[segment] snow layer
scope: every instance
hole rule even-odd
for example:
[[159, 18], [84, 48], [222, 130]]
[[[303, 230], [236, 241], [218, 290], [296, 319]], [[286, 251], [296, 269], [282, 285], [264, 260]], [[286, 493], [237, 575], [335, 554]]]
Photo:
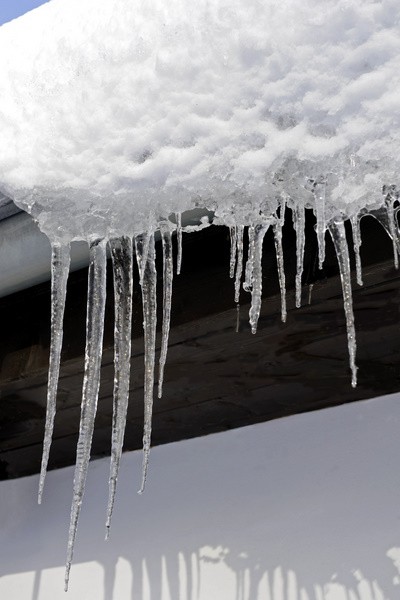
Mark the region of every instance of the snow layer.
[[382, 203], [382, 184], [395, 184], [400, 152], [399, 136], [400, 6], [396, 0], [318, 0], [267, 2], [263, 0], [200, 0], [192, 4], [184, 0], [54, 0], [0, 29], [0, 188], [36, 217], [43, 231], [54, 237], [82, 238], [139, 233], [160, 217], [199, 205], [216, 209], [226, 223], [232, 208], [247, 225], [261, 209], [269, 215], [275, 211], [277, 193], [288, 193], [294, 201], [315, 205], [310, 181], [327, 180], [325, 209], [327, 220], [343, 211], [349, 216], [368, 204]]

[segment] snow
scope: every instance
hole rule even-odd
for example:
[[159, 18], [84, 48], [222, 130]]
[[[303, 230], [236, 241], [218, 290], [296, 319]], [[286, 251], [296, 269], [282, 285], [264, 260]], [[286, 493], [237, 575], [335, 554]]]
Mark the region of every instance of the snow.
[[[5, 193], [34, 218], [53, 247], [52, 292], [52, 326], [46, 430], [39, 493], [41, 501], [55, 415], [64, 308], [71, 241], [84, 240], [90, 247], [86, 349], [81, 418], [68, 546], [66, 586], [87, 476], [99, 389], [104, 319], [107, 244], [111, 249], [116, 296], [114, 416], [107, 524], [109, 530], [122, 448], [129, 388], [132, 286], [131, 269], [135, 249], [142, 289], [145, 350], [143, 464], [141, 492], [146, 482], [151, 438], [156, 339], [156, 302], [155, 233], [160, 230], [163, 246], [163, 304], [162, 351], [159, 366], [159, 395], [162, 389], [169, 334], [173, 275], [172, 233], [176, 230], [178, 239], [177, 274], [181, 271], [185, 213], [194, 207], [212, 211], [214, 223], [231, 227], [230, 275], [234, 280], [234, 299], [238, 305], [241, 286], [252, 295], [249, 317], [252, 332], [256, 334], [262, 299], [262, 242], [270, 226], [273, 230], [281, 295], [281, 321], [287, 318], [282, 232], [287, 207], [291, 208], [297, 242], [296, 307], [301, 306], [305, 209], [315, 212], [320, 269], [324, 263], [326, 231], [332, 236], [338, 260], [343, 291], [352, 385], [357, 381], [355, 322], [352, 305], [351, 270], [344, 220], [351, 219], [358, 283], [362, 284], [359, 221], [367, 213], [379, 220], [392, 240], [396, 269], [400, 244], [397, 217], [399, 195], [396, 186], [399, 161], [400, 6], [396, 0], [316, 0], [273, 2], [258, 0], [203, 0], [189, 5], [186, 0], [54, 0], [0, 29], [0, 193]], [[242, 240], [248, 241], [245, 266]]]
[[229, 600], [398, 600], [400, 586], [399, 475], [398, 462], [399, 452], [400, 399], [399, 394], [300, 415], [154, 448], [152, 452], [152, 476], [145, 495], [135, 494], [141, 466], [141, 452], [124, 453], [110, 541], [104, 542], [104, 522], [107, 503], [108, 459], [100, 459], [91, 463], [68, 595], [63, 592], [63, 567], [73, 467], [49, 472], [45, 505], [35, 505], [38, 476], [0, 482], [2, 541], [0, 548], [0, 598], [15, 600]]
[[[339, 0], [269, 3], [258, 0], [202, 0], [190, 6], [183, 0], [151, 0], [147, 2], [124, 0], [54, 0], [0, 29], [0, 127], [2, 138], [0, 150], [0, 187], [37, 218], [42, 229], [52, 237], [89, 238], [139, 233], [158, 223], [159, 218], [197, 206], [213, 208], [225, 221], [233, 208], [248, 225], [261, 208], [268, 215], [275, 212], [278, 186], [295, 201], [316, 206], [321, 238], [324, 222], [345, 212], [349, 217], [367, 205], [382, 202], [382, 185], [396, 183], [400, 147], [397, 110], [400, 57], [399, 4], [394, 0]], [[303, 187], [306, 178], [320, 181], [317, 198], [327, 197], [319, 202]], [[275, 186], [277, 174], [284, 184]]]

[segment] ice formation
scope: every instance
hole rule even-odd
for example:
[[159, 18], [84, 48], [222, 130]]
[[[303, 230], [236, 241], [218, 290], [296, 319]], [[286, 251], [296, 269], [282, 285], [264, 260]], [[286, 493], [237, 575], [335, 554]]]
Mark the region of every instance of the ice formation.
[[296, 307], [301, 305], [306, 209], [315, 212], [320, 267], [324, 263], [326, 231], [333, 237], [339, 264], [347, 326], [352, 384], [356, 385], [356, 346], [349, 259], [344, 220], [351, 220], [358, 284], [362, 284], [359, 222], [364, 214], [373, 214], [392, 237], [396, 267], [398, 263], [397, 191], [396, 186], [400, 149], [398, 106], [400, 62], [400, 6], [396, 0], [318, 0], [271, 2], [260, 0], [201, 0], [191, 4], [184, 0], [54, 0], [0, 29], [0, 189], [31, 215], [52, 243], [52, 315], [47, 417], [39, 495], [41, 501], [55, 415], [70, 242], [86, 239], [90, 249], [85, 370], [67, 560], [66, 587], [87, 471], [99, 389], [105, 297], [106, 251], [110, 247], [115, 291], [115, 376], [109, 499], [106, 526], [110, 527], [128, 403], [131, 343], [132, 261], [137, 258], [143, 298], [145, 354], [143, 491], [148, 467], [155, 373], [156, 307], [155, 235], [161, 235], [163, 258], [163, 317], [158, 393], [162, 394], [170, 320], [173, 274], [172, 233], [178, 238], [177, 274], [182, 265], [182, 239], [186, 212], [198, 206], [213, 212], [215, 224], [229, 226], [231, 234], [230, 275], [234, 281], [233, 298], [238, 305], [241, 287], [251, 293], [250, 327], [256, 333], [262, 298], [262, 247], [266, 231], [273, 230], [281, 292], [281, 319], [286, 321], [286, 291], [281, 228], [290, 207], [297, 238]]

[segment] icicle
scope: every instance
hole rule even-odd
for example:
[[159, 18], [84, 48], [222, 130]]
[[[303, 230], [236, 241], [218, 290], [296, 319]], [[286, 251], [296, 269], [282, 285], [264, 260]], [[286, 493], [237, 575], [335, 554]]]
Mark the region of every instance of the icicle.
[[157, 306], [156, 301], [156, 282], [157, 276], [155, 262], [155, 254], [154, 235], [149, 235], [147, 260], [145, 264], [140, 242], [136, 246], [136, 253], [139, 266], [143, 271], [142, 293], [143, 307], [143, 317], [145, 356], [144, 395], [144, 423], [143, 446], [144, 455], [143, 458], [142, 481], [141, 487], [139, 493], [144, 491], [147, 475], [151, 438], [153, 397], [155, 355]]
[[285, 279], [284, 262], [282, 242], [282, 226], [280, 221], [279, 221], [273, 225], [274, 242], [275, 246], [277, 262], [278, 272], [278, 276], [280, 289], [281, 299], [281, 318], [282, 322], [286, 322], [287, 315], [286, 300], [286, 286]]
[[240, 299], [240, 286], [242, 277], [243, 267], [243, 240], [244, 228], [242, 224], [237, 227], [237, 235], [236, 239], [237, 245], [237, 259], [236, 263], [235, 286], [235, 303], [238, 304]]
[[254, 258], [255, 250], [255, 226], [248, 226], [248, 253], [245, 271], [245, 280], [243, 284], [244, 291], [251, 292], [253, 281]]
[[96, 239], [90, 243], [90, 256], [88, 280], [85, 363], [82, 396], [80, 429], [77, 450], [77, 457], [74, 475], [73, 494], [69, 532], [65, 578], [65, 590], [68, 590], [69, 575], [72, 561], [78, 521], [83, 497], [90, 455], [95, 416], [97, 408], [103, 340], [105, 303], [106, 295], [106, 239]]
[[312, 301], [312, 295], [314, 284], [310, 283], [308, 287], [308, 305], [311, 305]]
[[362, 241], [361, 238], [360, 225], [361, 217], [358, 215], [353, 215], [350, 220], [352, 229], [353, 243], [355, 256], [356, 266], [356, 273], [357, 281], [358, 285], [363, 286], [362, 273], [362, 266], [361, 262], [360, 249]]
[[234, 278], [236, 265], [237, 247], [237, 228], [235, 227], [231, 227], [229, 228], [230, 232], [230, 278]]
[[357, 368], [355, 363], [356, 351], [356, 337], [354, 321], [351, 281], [351, 275], [349, 255], [344, 222], [343, 220], [330, 223], [329, 228], [335, 248], [336, 253], [339, 266], [343, 295], [347, 332], [348, 346], [350, 365], [352, 375], [351, 386], [356, 388], [357, 382]]
[[38, 503], [41, 504], [54, 426], [59, 375], [63, 333], [63, 323], [67, 283], [70, 265], [70, 244], [65, 244], [53, 243], [52, 248], [51, 271], [51, 335], [48, 380], [46, 421], [38, 496]]
[[178, 276], [181, 272], [182, 260], [182, 222], [181, 213], [176, 213], [177, 231], [178, 250], [177, 251], [177, 272]]
[[296, 234], [296, 266], [295, 289], [296, 307], [301, 308], [302, 282], [302, 278], [304, 262], [305, 238], [305, 210], [303, 206], [296, 205], [293, 209], [293, 221]]
[[325, 179], [321, 177], [315, 184], [314, 191], [316, 214], [317, 223], [316, 225], [319, 253], [319, 269], [322, 269], [325, 258], [325, 233], [326, 229], [325, 214], [326, 183]]
[[148, 233], [144, 233], [137, 236], [135, 240], [136, 248], [140, 248], [140, 254], [142, 258], [139, 264], [138, 260], [138, 266], [140, 285], [144, 284], [143, 283], [144, 267], [147, 263], [147, 259], [149, 250], [149, 246], [150, 236]]
[[131, 345], [132, 315], [132, 292], [133, 288], [132, 275], [132, 266], [133, 250], [132, 239], [127, 236], [110, 240], [110, 245], [113, 268], [114, 288], [115, 321], [114, 330], [114, 365], [115, 373], [114, 378], [112, 434], [111, 457], [109, 483], [109, 494], [106, 524], [106, 538], [108, 540], [115, 497], [117, 481], [122, 451], [126, 421], [129, 396]]
[[394, 202], [397, 200], [392, 198], [390, 194], [388, 194], [385, 200], [385, 205], [378, 209], [370, 211], [369, 214], [377, 219], [385, 229], [392, 241], [393, 245], [394, 265], [397, 270], [399, 266], [400, 243], [399, 232], [396, 221], [395, 215]]
[[163, 223], [160, 228], [162, 240], [163, 254], [163, 312], [162, 335], [161, 351], [159, 365], [158, 399], [162, 397], [164, 371], [167, 355], [170, 324], [172, 296], [173, 274], [173, 250], [171, 232], [168, 223]]
[[253, 265], [251, 279], [252, 283], [251, 294], [252, 292], [251, 307], [249, 313], [249, 321], [253, 335], [257, 330], [257, 326], [261, 308], [262, 288], [262, 255], [263, 239], [270, 225], [260, 224], [254, 228], [253, 251]]

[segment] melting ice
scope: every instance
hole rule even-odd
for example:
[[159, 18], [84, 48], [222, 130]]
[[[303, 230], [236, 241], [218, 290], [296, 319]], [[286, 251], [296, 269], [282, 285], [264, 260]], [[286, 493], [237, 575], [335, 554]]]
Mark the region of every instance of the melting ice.
[[362, 284], [360, 219], [368, 213], [378, 219], [392, 240], [396, 268], [400, 246], [397, 222], [398, 193], [396, 187], [400, 153], [397, 116], [400, 63], [400, 6], [397, 0], [339, 0], [269, 3], [252, 0], [202, 0], [189, 4], [184, 0], [52, 0], [47, 4], [0, 29], [0, 189], [33, 217], [52, 245], [52, 286], [51, 339], [46, 424], [39, 493], [42, 500], [55, 416], [70, 245], [74, 240], [86, 240], [90, 250], [85, 362], [80, 428], [73, 490], [66, 573], [67, 587], [89, 460], [100, 381], [108, 246], [114, 278], [115, 316], [115, 369], [109, 495], [106, 519], [106, 536], [110, 529], [128, 405], [131, 348], [132, 264], [137, 261], [142, 292], [145, 353], [143, 461], [141, 492], [145, 485], [149, 458], [156, 363], [156, 296], [155, 237], [160, 235], [163, 263], [161, 350], [158, 368], [158, 397], [162, 394], [167, 355], [173, 284], [173, 235], [177, 237], [176, 274], [181, 271], [186, 212], [199, 207], [213, 212], [215, 224], [230, 227], [231, 251], [228, 272], [233, 281], [232, 297], [237, 306], [246, 292], [250, 294], [249, 324], [255, 334], [262, 304], [262, 252], [265, 233], [273, 231], [281, 296], [281, 320], [287, 319], [282, 227], [291, 209], [296, 237], [295, 303], [301, 307], [306, 210], [314, 211], [320, 268], [324, 264], [326, 234], [331, 235], [337, 255], [343, 291], [352, 385], [356, 385], [356, 344], [346, 220], [351, 221], [358, 284]]

